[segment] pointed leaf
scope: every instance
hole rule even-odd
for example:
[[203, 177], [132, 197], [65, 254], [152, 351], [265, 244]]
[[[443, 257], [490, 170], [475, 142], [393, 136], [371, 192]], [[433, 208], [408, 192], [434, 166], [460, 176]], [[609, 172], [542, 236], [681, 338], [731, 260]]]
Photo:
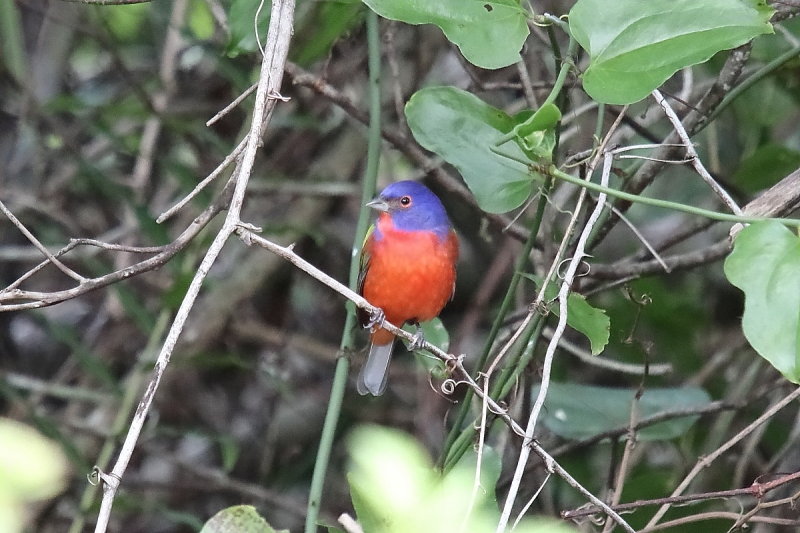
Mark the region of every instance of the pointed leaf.
[[434, 24], [442, 30], [447, 38], [459, 48], [466, 59], [477, 66], [488, 69], [496, 69], [516, 63], [520, 60], [520, 51], [529, 33], [527, 22], [527, 14], [516, 0], [364, 0], [365, 4], [382, 17], [412, 24]]
[[768, 21], [774, 11], [762, 0], [633, 0], [579, 0], [570, 11], [569, 19], [570, 31], [579, 44], [589, 53], [592, 62], [582, 76], [584, 89], [594, 99], [605, 103], [620, 104], [632, 103], [644, 98], [676, 72], [685, 67], [704, 62], [717, 52], [739, 46], [761, 34], [772, 33], [772, 27]]
[[733, 251], [725, 261], [724, 270], [729, 281], [745, 293], [745, 306], [742, 325], [745, 336], [756, 351], [767, 360], [790, 381], [800, 384], [800, 238], [780, 223], [773, 221], [766, 221], [750, 225], [741, 231], [736, 238]]
[[[533, 176], [524, 164], [496, 153], [493, 149], [516, 125], [516, 121], [504, 112], [490, 106], [471, 94], [452, 87], [434, 87], [421, 90], [412, 96], [405, 109], [409, 125], [415, 138], [423, 147], [436, 153], [458, 169], [482, 209], [495, 213], [507, 212], [523, 204], [531, 194]], [[502, 151], [518, 159], [527, 161], [527, 157], [516, 143], [508, 142], [499, 147]]]

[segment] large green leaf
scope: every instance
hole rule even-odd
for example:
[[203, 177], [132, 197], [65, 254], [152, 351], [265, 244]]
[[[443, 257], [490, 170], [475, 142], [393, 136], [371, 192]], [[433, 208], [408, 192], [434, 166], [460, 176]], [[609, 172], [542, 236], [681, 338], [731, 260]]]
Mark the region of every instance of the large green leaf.
[[[422, 146], [436, 153], [458, 169], [483, 210], [495, 213], [506, 212], [523, 204], [531, 194], [533, 177], [524, 164], [496, 153], [493, 149], [517, 124], [514, 119], [502, 111], [490, 106], [473, 95], [452, 87], [434, 87], [420, 90], [413, 95], [406, 106], [405, 113], [413, 135]], [[521, 160], [528, 159], [517, 143], [507, 142], [500, 147], [501, 151]]]
[[[468, 456], [443, 477], [434, 469], [427, 454], [420, 445], [409, 436], [397, 431], [372, 426], [357, 428], [349, 440], [349, 447], [352, 463], [348, 479], [358, 520], [365, 533], [416, 533], [422, 531], [462, 531], [472, 533], [489, 533], [495, 531], [499, 515], [492, 491], [500, 472], [500, 456], [487, 447], [482, 449], [481, 483], [473, 498], [473, 486], [478, 455]], [[524, 533], [568, 533], [574, 530], [565, 524], [549, 520], [532, 520], [524, 519], [515, 530]]]
[[520, 61], [520, 51], [529, 33], [527, 22], [527, 14], [515, 0], [363, 0], [366, 5], [383, 17], [412, 24], [433, 24], [439, 27], [450, 41], [457, 45], [466, 59], [477, 66], [488, 69], [497, 69]]
[[583, 87], [593, 99], [606, 103], [625, 104], [641, 100], [681, 68], [704, 62], [717, 52], [741, 45], [759, 35], [772, 32], [772, 26], [767, 22], [773, 13], [763, 0], [579, 0], [570, 11], [569, 22], [571, 33], [580, 45], [589, 53], [592, 62], [583, 74]]
[[[583, 439], [603, 432], [628, 427], [630, 420], [630, 411], [636, 390], [554, 382], [549, 387], [545, 405], [543, 423], [554, 433], [568, 439]], [[710, 397], [703, 389], [692, 387], [678, 388], [650, 388], [645, 390], [638, 403], [639, 419], [649, 417], [661, 412], [690, 408], [702, 407], [710, 402]], [[686, 416], [665, 421], [640, 429], [636, 436], [641, 440], [666, 440], [678, 437], [684, 434], [696, 420], [698, 416]], [[533, 388], [532, 395], [537, 395], [539, 391], [538, 385]]]
[[765, 221], [748, 226], [737, 235], [732, 252], [725, 261], [724, 270], [729, 281], [745, 293], [745, 306], [742, 324], [745, 336], [756, 351], [792, 382], [800, 384], [800, 238], [780, 223], [773, 221]]

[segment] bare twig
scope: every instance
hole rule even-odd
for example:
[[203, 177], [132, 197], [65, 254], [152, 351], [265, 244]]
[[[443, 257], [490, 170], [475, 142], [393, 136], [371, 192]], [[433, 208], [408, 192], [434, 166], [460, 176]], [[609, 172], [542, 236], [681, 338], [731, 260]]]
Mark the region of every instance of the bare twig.
[[[757, 499], [761, 498], [769, 492], [785, 485], [800, 480], [800, 472], [783, 475], [771, 481], [765, 482], [755, 481], [748, 487], [686, 495], [679, 495], [662, 498], [636, 501], [612, 506], [617, 511], [629, 511], [652, 505], [671, 504], [681, 504], [704, 501], [715, 499], [728, 498], [743, 496], [750, 496]], [[580, 509], [562, 512], [562, 518], [571, 519], [596, 513], [598, 510], [591, 507], [585, 507]]]
[[[39, 308], [56, 304], [80, 296], [89, 292], [148, 271], [157, 269], [165, 264], [176, 254], [188, 245], [194, 238], [227, 204], [229, 196], [227, 188], [214, 203], [203, 211], [173, 242], [166, 246], [156, 255], [133, 265], [115, 271], [96, 278], [89, 279], [72, 288], [53, 292], [43, 292], [23, 290], [16, 287], [23, 281], [42, 268], [47, 262], [36, 266], [7, 288], [0, 292], [0, 312]], [[58, 255], [73, 249], [77, 244], [69, 243]]]
[[[542, 371], [542, 378], [539, 393], [529, 416], [522, 448], [521, 448], [515, 472], [496, 531], [501, 533], [505, 531], [528, 459], [529, 449], [526, 444], [534, 439], [536, 423], [544, 403], [549, 383], [550, 372], [554, 355], [561, 337], [566, 328], [566, 323], [568, 315], [567, 301], [575, 275], [585, 255], [585, 246], [597, 221], [605, 208], [605, 193], [600, 193], [595, 208], [586, 223], [577, 243], [574, 255], [570, 260], [561, 285], [558, 296], [560, 312], [558, 321], [545, 353]], [[604, 156], [604, 163], [601, 181], [602, 186], [606, 186], [609, 180], [613, 157], [613, 153], [609, 152]], [[629, 530], [630, 526], [617, 521], [624, 529]], [[582, 198], [585, 193], [584, 188], [581, 192]], [[591, 168], [587, 174], [591, 176]]]
[[276, 93], [280, 85], [292, 30], [294, 7], [294, 0], [277, 0], [272, 3], [270, 24], [254, 107], [251, 125], [241, 163], [236, 174], [233, 196], [229, 210], [222, 227], [208, 249], [196, 273], [178, 310], [159, 354], [152, 377], [135, 413], [117, 459], [110, 473], [98, 472], [103, 484], [103, 496], [95, 532], [102, 533], [106, 531], [115, 495], [134, 450], [159, 384], [181, 332], [200, 290], [202, 283], [228, 239], [241, 225], [240, 214], [247, 186], [263, 131], [274, 107], [275, 101], [272, 95]]
[[[506, 529], [526, 466], [529, 454], [528, 443], [534, 440], [536, 424], [547, 394], [552, 364], [560, 339], [565, 331], [568, 314], [567, 300], [578, 269], [585, 257], [585, 248], [597, 222], [605, 208], [606, 193], [599, 193], [596, 205], [585, 224], [577, 242], [573, 256], [570, 260], [558, 293], [559, 309], [559, 319], [546, 350], [542, 367], [542, 377], [539, 392], [530, 413], [525, 432], [525, 436], [506, 500], [496, 529], [497, 533], [503, 533]], [[605, 153], [605, 145], [618, 126], [627, 109], [626, 106], [619, 114], [602, 141], [598, 151], [587, 169], [587, 179], [590, 179], [602, 155], [604, 163], [601, 178], [601, 185], [606, 186], [609, 180], [614, 154], [610, 151]], [[581, 204], [586, 195], [586, 189], [582, 188], [574, 215], [571, 219], [560, 248], [564, 248], [572, 232], [572, 227], [576, 223]], [[545, 281], [551, 277], [553, 268], [557, 268], [558, 258], [564, 253], [560, 250]], [[629, 525], [614, 518], [624, 529], [632, 531]], [[545, 291], [543, 286], [537, 298], [537, 303], [541, 302]], [[526, 320], [532, 316], [530, 312]]]
[[1, 200], [0, 202], [0, 210], [19, 230], [48, 260], [51, 263], [68, 276], [79, 283], [83, 283], [88, 280], [65, 265], [52, 254], [14, 215], [5, 205]]
[[254, 83], [239, 96], [208, 120], [205, 125], [209, 127], [215, 123], [236, 107], [256, 90], [258, 84]]
[[[739, 442], [754, 430], [772, 417], [783, 408], [796, 399], [800, 397], [800, 386], [785, 397], [771, 406], [759, 417], [710, 454], [701, 458], [674, 491], [671, 495], [673, 497], [678, 496], [683, 493], [698, 473], [707, 467], [715, 460], [733, 446]], [[655, 526], [668, 510], [672, 504], [666, 503], [658, 510], [648, 523], [646, 527], [650, 527]]]
[[338, 518], [339, 522], [347, 533], [364, 533], [364, 532], [360, 525], [347, 513], [342, 513]]
[[743, 211], [733, 199], [716, 181], [705, 168], [700, 159], [689, 136], [679, 118], [670, 105], [657, 89], [651, 92], [657, 103], [661, 106], [684, 145], [688, 157], [690, 162], [696, 171], [714, 192], [733, 213], [737, 215], [742, 215]]
[[172, 216], [190, 201], [212, 181], [218, 177], [225, 169], [238, 159], [245, 147], [247, 139], [245, 138], [237, 146], [220, 164], [187, 195], [180, 201], [159, 216], [155, 221], [160, 224]]

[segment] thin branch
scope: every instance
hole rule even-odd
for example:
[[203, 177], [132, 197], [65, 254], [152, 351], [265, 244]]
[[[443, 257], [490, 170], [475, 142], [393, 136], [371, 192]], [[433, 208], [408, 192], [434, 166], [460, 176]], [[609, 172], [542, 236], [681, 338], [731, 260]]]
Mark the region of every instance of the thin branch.
[[651, 92], [657, 103], [661, 106], [679, 137], [683, 143], [689, 160], [696, 171], [714, 192], [733, 213], [738, 215], [742, 215], [743, 211], [733, 199], [716, 181], [705, 168], [700, 159], [689, 136], [679, 118], [670, 105], [657, 89]]
[[[45, 307], [68, 300], [128, 278], [159, 268], [165, 264], [175, 255], [187, 246], [214, 217], [225, 208], [230, 197], [230, 191], [227, 187], [213, 204], [207, 208], [171, 243], [163, 248], [161, 252], [154, 256], [135, 264], [99, 277], [90, 279], [70, 289], [51, 292], [28, 291], [16, 288], [22, 281], [40, 269], [43, 265], [38, 265], [32, 269], [6, 289], [0, 292], [0, 312], [13, 311]], [[65, 253], [77, 246], [71, 243], [62, 250]]]
[[[602, 192], [598, 197], [596, 205], [585, 225], [578, 240], [573, 256], [570, 260], [561, 285], [558, 296], [560, 312], [558, 322], [546, 350], [542, 367], [542, 376], [539, 393], [529, 416], [522, 448], [521, 448], [515, 472], [496, 531], [501, 533], [505, 531], [528, 459], [529, 449], [526, 444], [534, 439], [535, 429], [548, 389], [552, 363], [560, 339], [565, 331], [568, 314], [567, 301], [576, 273], [585, 256], [585, 247], [596, 223], [604, 210], [606, 197]], [[601, 183], [604, 187], [608, 184], [613, 158], [613, 153], [609, 152], [605, 154]], [[617, 521], [627, 531], [630, 526], [625, 523]], [[585, 195], [585, 189], [581, 190], [581, 200]], [[586, 174], [590, 177], [592, 172], [591, 167]], [[620, 123], [621, 115], [615, 123]], [[577, 216], [572, 218], [577, 221]]]
[[19, 230], [48, 260], [51, 263], [68, 276], [79, 283], [83, 283], [88, 280], [65, 265], [52, 254], [14, 215], [5, 205], [1, 200], [0, 202], [0, 210]]
[[[699, 472], [706, 468], [715, 460], [729, 449], [739, 442], [754, 430], [772, 417], [784, 407], [790, 404], [791, 402], [800, 397], [800, 387], [797, 387], [789, 394], [781, 400], [774, 404], [755, 420], [710, 454], [701, 458], [674, 491], [671, 495], [672, 497], [679, 496], [689, 485]], [[648, 523], [646, 527], [654, 527], [669, 509], [672, 504], [666, 503], [658, 510]]]
[[260, 145], [263, 131], [275, 106], [275, 100], [272, 95], [276, 94], [282, 79], [283, 68], [291, 36], [294, 7], [294, 0], [277, 0], [273, 2], [266, 48], [262, 63], [250, 130], [247, 136], [247, 142], [240, 165], [234, 179], [234, 191], [229, 210], [222, 227], [209, 247], [191, 282], [159, 353], [151, 379], [135, 413], [117, 459], [110, 473], [98, 472], [103, 484], [103, 495], [95, 533], [102, 533], [106, 531], [115, 495], [134, 450], [140, 433], [143, 427], [162, 377], [204, 280], [229, 237], [238, 229], [241, 223], [239, 219], [248, 181], [253, 168], [257, 151]]
[[246, 145], [247, 138], [245, 138], [237, 146], [220, 164], [187, 195], [180, 201], [157, 217], [156, 222], [160, 224], [172, 216], [190, 201], [206, 187], [209, 183], [215, 179], [230, 165], [239, 158]]
[[254, 83], [239, 96], [208, 120], [205, 125], [209, 127], [227, 114], [236, 107], [256, 90], [258, 84]]
[[[644, 365], [627, 363], [593, 355], [570, 341], [562, 337], [559, 341], [559, 347], [575, 356], [583, 362], [588, 365], [616, 372], [635, 375], [642, 375], [647, 374], [653, 376], [665, 375], [671, 373], [673, 368], [671, 363], [665, 363]], [[549, 327], [545, 327], [542, 333], [545, 338], [551, 339], [554, 333], [553, 329]]]
[[[612, 506], [614, 509], [622, 512], [634, 510], [648, 506], [666, 504], [683, 504], [710, 500], [743, 496], [750, 496], [757, 499], [761, 499], [769, 492], [790, 483], [800, 480], [800, 472], [788, 473], [768, 482], [754, 481], [749, 487], [685, 495], [679, 495], [662, 498], [636, 501]], [[597, 513], [599, 509], [588, 507], [579, 509], [561, 512], [562, 518], [572, 519]]]

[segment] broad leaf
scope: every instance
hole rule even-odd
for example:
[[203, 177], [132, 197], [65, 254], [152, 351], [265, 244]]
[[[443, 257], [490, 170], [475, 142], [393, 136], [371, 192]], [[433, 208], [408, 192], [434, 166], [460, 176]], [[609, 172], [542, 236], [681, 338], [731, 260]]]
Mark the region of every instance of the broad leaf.
[[[628, 427], [630, 419], [630, 410], [637, 389], [624, 389], [565, 383], [551, 383], [546, 397], [543, 421], [548, 428], [559, 436], [570, 439], [583, 439], [603, 432]], [[656, 388], [646, 389], [638, 402], [639, 420], [661, 412], [706, 406], [710, 401], [709, 395], [703, 389], [692, 387]], [[657, 423], [639, 430], [636, 437], [642, 440], [666, 440], [678, 437], [684, 434], [698, 418], [697, 416], [685, 416]], [[539, 385], [531, 390], [534, 397], [539, 391]]]
[[[424, 531], [462, 531], [472, 533], [491, 533], [495, 531], [499, 514], [492, 491], [500, 472], [500, 456], [488, 447], [482, 449], [483, 459], [479, 489], [473, 493], [477, 455], [471, 455], [462, 460], [449, 472], [443, 476], [436, 471], [423, 448], [410, 437], [398, 431], [375, 427], [362, 427], [355, 430], [348, 444], [353, 466], [348, 476], [354, 505], [359, 522], [366, 533], [404, 533]], [[568, 533], [574, 530], [562, 523], [548, 520], [522, 520], [516, 530], [526, 533]]]
[[[482, 209], [495, 213], [507, 212], [523, 204], [531, 194], [533, 177], [524, 164], [497, 153], [492, 149], [517, 125], [514, 119], [502, 111], [490, 106], [473, 95], [452, 87], [434, 87], [421, 90], [412, 96], [405, 108], [406, 116], [414, 137], [423, 147], [436, 153], [458, 169]], [[524, 161], [528, 158], [516, 143], [508, 142], [497, 148], [502, 152]]]
[[365, 4], [382, 17], [412, 24], [434, 24], [442, 30], [447, 38], [459, 48], [466, 59], [477, 66], [488, 69], [497, 69], [520, 61], [520, 51], [529, 33], [527, 22], [527, 14], [516, 0], [364, 0]]
[[739, 46], [759, 35], [772, 32], [772, 26], [768, 23], [773, 11], [761, 0], [579, 0], [570, 11], [569, 20], [570, 30], [575, 39], [590, 54], [590, 65], [583, 74], [583, 87], [594, 100], [615, 104], [626, 104], [641, 100], [680, 69], [706, 61], [717, 52]]
[[800, 238], [780, 223], [773, 221], [765, 221], [748, 226], [737, 235], [732, 252], [725, 261], [724, 270], [729, 281], [745, 293], [745, 306], [742, 325], [745, 336], [756, 351], [767, 360], [790, 381], [800, 384]]

